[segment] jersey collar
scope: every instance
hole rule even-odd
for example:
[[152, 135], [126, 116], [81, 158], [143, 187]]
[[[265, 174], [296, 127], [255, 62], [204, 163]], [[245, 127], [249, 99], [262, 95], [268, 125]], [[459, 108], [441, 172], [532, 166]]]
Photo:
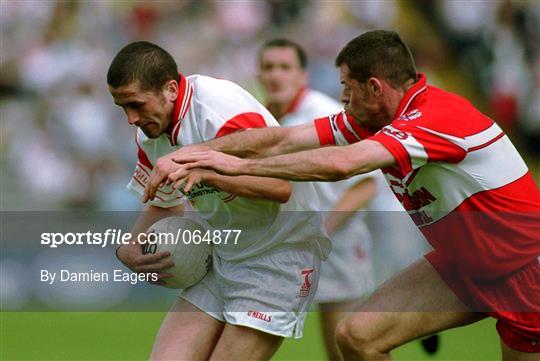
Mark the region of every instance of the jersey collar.
[[[295, 112], [298, 108], [309, 89], [305, 86], [304, 86], [295, 95], [287, 108], [278, 121], [286, 116], [291, 113]], [[266, 107], [269, 111], [271, 107], [269, 103]]]
[[403, 115], [416, 97], [427, 89], [427, 79], [425, 75], [421, 73], [416, 74], [418, 78], [417, 82], [412, 85], [405, 94], [398, 107], [395, 116], [394, 114], [394, 119], [395, 119]]
[[190, 107], [193, 90], [192, 86], [188, 80], [181, 74], [179, 74], [179, 89], [178, 96], [175, 102], [173, 112], [172, 118], [172, 122], [171, 126], [167, 132], [167, 134], [169, 137], [172, 145], [177, 145], [177, 139], [181, 124], [182, 121]]
[[297, 110], [302, 100], [306, 94], [308, 90], [308, 88], [304, 86], [298, 92], [294, 97], [292, 101], [287, 109], [284, 114], [284, 116]]

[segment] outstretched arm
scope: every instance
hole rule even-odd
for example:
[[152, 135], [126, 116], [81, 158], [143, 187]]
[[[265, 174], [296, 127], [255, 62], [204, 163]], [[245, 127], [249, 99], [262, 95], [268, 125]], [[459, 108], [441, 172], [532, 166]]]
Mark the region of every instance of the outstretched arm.
[[181, 159], [195, 152], [214, 150], [243, 157], [261, 157], [287, 153], [302, 150], [315, 148], [319, 146], [319, 141], [316, 129], [313, 123], [309, 123], [293, 127], [284, 128], [276, 127], [257, 129], [251, 129], [218, 138], [202, 143], [185, 146], [165, 156], [158, 159], [153, 170], [145, 190], [144, 201], [146, 201], [153, 198], [161, 183], [166, 179], [169, 174], [179, 170], [179, 165], [172, 160], [175, 159]]
[[313, 123], [308, 123], [293, 127], [276, 127], [251, 129], [215, 139], [199, 144], [207, 150], [214, 150], [244, 158], [257, 158], [289, 153], [319, 147], [319, 141], [317, 133]]
[[175, 182], [185, 177], [185, 172], [196, 167], [212, 169], [222, 174], [231, 175], [252, 175], [279, 178], [297, 181], [335, 181], [348, 178], [356, 174], [366, 173], [376, 169], [387, 167], [394, 165], [395, 160], [391, 153], [381, 144], [375, 141], [365, 140], [351, 145], [339, 147], [329, 147], [260, 159], [242, 159], [213, 151], [199, 152], [179, 158], [175, 161], [183, 164], [181, 168], [169, 175], [168, 181]]
[[325, 219], [325, 224], [327, 232], [331, 235], [344, 224], [348, 221], [348, 219], [356, 213], [360, 209], [366, 208], [371, 201], [375, 197], [377, 190], [376, 180], [372, 177], [365, 177], [345, 191], [345, 192], [327, 215]]
[[201, 183], [205, 183], [222, 191], [230, 193], [239, 196], [252, 199], [268, 200], [281, 203], [285, 203], [289, 200], [292, 190], [290, 182], [280, 179], [276, 179], [263, 177], [243, 176], [228, 176], [219, 174], [211, 170], [197, 168], [187, 171], [186, 176], [182, 181], [175, 184], [175, 188], [182, 186], [185, 193], [192, 190], [194, 185]]

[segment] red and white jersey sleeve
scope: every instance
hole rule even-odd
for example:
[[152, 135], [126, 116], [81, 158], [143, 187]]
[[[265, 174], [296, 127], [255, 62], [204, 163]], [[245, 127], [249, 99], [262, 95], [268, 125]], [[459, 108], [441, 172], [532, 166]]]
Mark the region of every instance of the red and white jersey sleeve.
[[[427, 121], [418, 121], [413, 124], [400, 120], [396, 120], [369, 139], [380, 141], [392, 153], [403, 175], [407, 174], [413, 170], [422, 166], [429, 162], [446, 162], [452, 164], [456, 164], [463, 160], [467, 153], [470, 143], [475, 141], [464, 137], [460, 137], [437, 130], [429, 123], [436, 123], [437, 121], [433, 119], [424, 119]], [[495, 136], [499, 135], [503, 131], [493, 123], [490, 127], [484, 131], [484, 135], [477, 133], [477, 138], [488, 137], [494, 133], [498, 133]], [[421, 117], [424, 115], [418, 110], [411, 112], [416, 116]]]
[[319, 141], [322, 146], [329, 145], [346, 145], [354, 143], [371, 136], [375, 133], [370, 130], [362, 127], [357, 124], [352, 116], [342, 112], [314, 120], [314, 124], [319, 138]]

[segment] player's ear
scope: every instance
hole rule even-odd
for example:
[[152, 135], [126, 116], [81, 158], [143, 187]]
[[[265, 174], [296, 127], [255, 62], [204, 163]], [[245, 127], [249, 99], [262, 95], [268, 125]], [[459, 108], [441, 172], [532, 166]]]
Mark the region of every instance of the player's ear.
[[165, 97], [166, 97], [168, 101], [175, 102], [178, 96], [179, 86], [178, 87], [178, 82], [175, 80], [169, 80], [165, 85]]
[[367, 83], [367, 89], [370, 94], [376, 97], [378, 97], [382, 94], [383, 88], [383, 84], [378, 78], [372, 77], [367, 80], [366, 85]]

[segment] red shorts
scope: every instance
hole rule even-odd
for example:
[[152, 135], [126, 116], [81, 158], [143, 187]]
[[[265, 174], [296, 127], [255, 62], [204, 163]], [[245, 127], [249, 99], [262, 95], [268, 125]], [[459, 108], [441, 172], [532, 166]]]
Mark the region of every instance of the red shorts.
[[500, 337], [507, 346], [518, 351], [534, 353], [540, 352], [540, 257], [521, 269], [501, 279], [487, 281], [474, 279], [460, 270], [435, 251], [431, 251], [426, 257], [443, 279], [462, 302], [470, 308], [472, 312], [481, 312], [498, 319], [496, 327]]

